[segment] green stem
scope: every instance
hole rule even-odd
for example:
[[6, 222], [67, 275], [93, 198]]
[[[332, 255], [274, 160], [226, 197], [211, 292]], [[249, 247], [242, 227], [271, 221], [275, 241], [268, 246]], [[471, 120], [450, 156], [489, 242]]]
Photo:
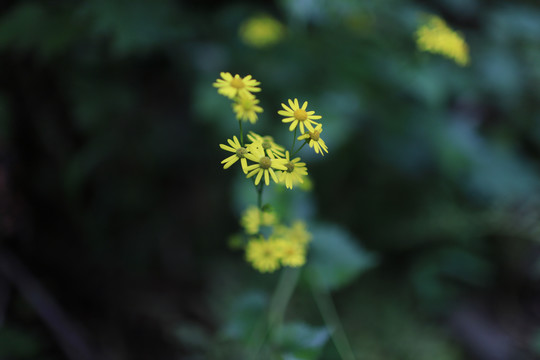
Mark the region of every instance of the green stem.
[[327, 290], [321, 290], [319, 291], [315, 289], [313, 284], [311, 284], [313, 295], [320, 312], [327, 327], [330, 331], [330, 333], [336, 348], [342, 360], [355, 360], [355, 357], [346, 336], [330, 294]]
[[[252, 356], [248, 357], [251, 359], [260, 359], [258, 355], [265, 341], [271, 330], [279, 329], [283, 321], [285, 311], [292, 295], [297, 284], [300, 272], [300, 268], [284, 268], [281, 273], [280, 278], [270, 302], [267, 323], [267, 330], [261, 335], [261, 326], [265, 323], [262, 319], [257, 325], [255, 330], [253, 333], [250, 343], [254, 343]], [[258, 340], [256, 337], [258, 334]]]
[[257, 204], [260, 210], [262, 210], [262, 198], [263, 188], [264, 184], [262, 178], [261, 181], [257, 187], [256, 185], [257, 195]]
[[291, 160], [293, 157], [293, 156], [297, 154], [307, 143], [307, 141], [305, 141], [300, 148], [299, 148], [294, 152], [295, 153], [291, 155]]
[[269, 323], [270, 327], [279, 328], [282, 324], [285, 311], [298, 281], [300, 270], [299, 268], [284, 268], [282, 272], [275, 294], [270, 304], [269, 319]]
[[244, 146], [243, 131], [242, 125], [242, 121], [243, 120], [239, 119], [240, 136], [240, 142], [242, 147]]
[[294, 131], [293, 140], [293, 141], [290, 152], [292, 154], [293, 152], [296, 140], [297, 130], [297, 126]]
[[252, 353], [246, 358], [251, 359], [256, 359], [259, 352], [264, 343], [266, 336], [266, 330], [265, 332], [266, 319], [262, 315], [257, 323], [254, 327], [250, 337], [247, 344], [248, 348], [252, 349]]

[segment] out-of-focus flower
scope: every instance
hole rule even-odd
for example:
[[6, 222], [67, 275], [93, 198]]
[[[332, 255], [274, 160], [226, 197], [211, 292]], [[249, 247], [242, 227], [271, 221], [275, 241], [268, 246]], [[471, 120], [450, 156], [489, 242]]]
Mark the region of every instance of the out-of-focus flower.
[[214, 87], [218, 88], [218, 93], [232, 99], [240, 94], [244, 95], [249, 94], [253, 92], [259, 92], [262, 90], [257, 86], [261, 83], [251, 77], [253, 76], [248, 75], [243, 78], [237, 74], [233, 77], [230, 72], [220, 72], [221, 79], [216, 80], [213, 84]]
[[294, 267], [298, 267], [304, 265], [306, 261], [306, 250], [304, 245], [298, 243], [285, 240], [276, 240], [276, 246], [278, 247], [280, 255], [282, 265], [287, 266]]
[[469, 51], [468, 46], [462, 35], [448, 27], [444, 20], [437, 16], [430, 15], [423, 24], [419, 27], [415, 33], [416, 41], [419, 50], [442, 55], [454, 60], [458, 65], [463, 66], [468, 65], [470, 61], [469, 56]]
[[280, 267], [281, 249], [279, 242], [275, 240], [266, 240], [262, 238], [256, 238], [249, 241], [246, 248], [246, 260], [251, 263], [253, 267], [261, 272], [272, 272], [276, 270]]
[[273, 237], [297, 243], [304, 246], [308, 244], [311, 241], [312, 237], [311, 233], [307, 230], [307, 226], [305, 222], [300, 220], [296, 220], [290, 227], [283, 225], [278, 225], [274, 227]]
[[242, 23], [239, 29], [239, 34], [242, 41], [247, 45], [260, 48], [271, 46], [279, 42], [283, 37], [285, 33], [285, 28], [279, 21], [267, 15], [258, 15], [260, 16], [255, 16], [248, 19]]
[[289, 234], [291, 241], [297, 242], [304, 245], [308, 243], [312, 240], [312, 236], [310, 232], [307, 230], [307, 226], [305, 222], [300, 220], [296, 220], [289, 229]]
[[233, 105], [233, 110], [236, 114], [237, 119], [245, 121], [249, 120], [251, 124], [255, 124], [258, 118], [257, 113], [263, 112], [263, 109], [257, 105], [259, 101], [255, 96], [250, 93], [240, 93], [240, 96], [237, 97], [235, 102]]
[[241, 220], [241, 225], [243, 226], [246, 233], [251, 235], [258, 234], [260, 226], [271, 226], [277, 223], [277, 218], [276, 214], [272, 211], [262, 211], [255, 206], [250, 206], [243, 214]]

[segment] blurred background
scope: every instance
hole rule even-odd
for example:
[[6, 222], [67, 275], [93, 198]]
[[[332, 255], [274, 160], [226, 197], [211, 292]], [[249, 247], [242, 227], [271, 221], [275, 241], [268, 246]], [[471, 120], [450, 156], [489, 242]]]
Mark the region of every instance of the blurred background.
[[[0, 359], [243, 359], [246, 339], [267, 305], [279, 274], [259, 274], [245, 262], [243, 252], [229, 248], [229, 237], [239, 230], [238, 217], [247, 204], [255, 204], [256, 193], [236, 167], [223, 171], [220, 161], [228, 155], [217, 146], [238, 133], [229, 100], [217, 94], [212, 84], [222, 71], [252, 76], [261, 82], [260, 105], [265, 109], [258, 123], [247, 128], [289, 144], [290, 135], [277, 114], [282, 102], [295, 97], [323, 116], [324, 136], [330, 153], [323, 158], [305, 150], [299, 154], [308, 164], [313, 189], [288, 191], [272, 185], [264, 198], [289, 217], [307, 220], [315, 240], [302, 276], [287, 311], [285, 331], [269, 341], [264, 354], [270, 359], [340, 359], [306, 283], [309, 276], [326, 281], [356, 359], [473, 360], [540, 359], [540, 106], [540, 6], [537, 1], [379, 0], [176, 1], [172, 0], [2, 1], [0, 5]], [[443, 57], [418, 51], [413, 36], [424, 14], [436, 14], [464, 36], [469, 46], [471, 63], [464, 68]], [[280, 23], [268, 36], [249, 29], [248, 20], [268, 15]]]

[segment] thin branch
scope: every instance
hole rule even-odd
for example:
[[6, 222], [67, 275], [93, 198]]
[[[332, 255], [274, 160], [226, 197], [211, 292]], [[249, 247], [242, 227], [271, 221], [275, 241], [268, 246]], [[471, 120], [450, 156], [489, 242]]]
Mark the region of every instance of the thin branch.
[[340, 319], [330, 294], [328, 290], [316, 290], [312, 283], [311, 286], [314, 298], [328, 329], [330, 330], [330, 333], [336, 348], [342, 360], [355, 360], [355, 357], [351, 347], [343, 329]]

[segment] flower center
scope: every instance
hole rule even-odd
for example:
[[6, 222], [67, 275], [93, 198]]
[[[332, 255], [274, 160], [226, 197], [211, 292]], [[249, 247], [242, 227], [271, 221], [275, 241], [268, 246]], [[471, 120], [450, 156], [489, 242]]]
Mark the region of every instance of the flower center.
[[243, 88], [245, 85], [241, 78], [237, 77], [234, 77], [231, 82], [231, 86], [237, 89]]
[[264, 149], [266, 150], [271, 149], [272, 146], [270, 142], [266, 140], [262, 143], [263, 150]]
[[295, 119], [299, 120], [300, 121], [305, 121], [307, 118], [307, 114], [305, 110], [301, 109], [297, 109], [296, 111], [295, 109], [294, 115]]
[[312, 132], [310, 132], [310, 138], [315, 141], [319, 141], [320, 136], [320, 132], [316, 131]]
[[244, 158], [246, 153], [247, 153], [247, 149], [243, 147], [241, 147], [236, 150], [236, 155], [240, 158]]
[[269, 157], [265, 156], [260, 159], [260, 168], [265, 169], [267, 169], [271, 167], [271, 159]]
[[287, 167], [287, 172], [291, 173], [293, 172], [295, 167], [294, 163], [290, 162], [289, 162], [285, 164], [286, 169]]

